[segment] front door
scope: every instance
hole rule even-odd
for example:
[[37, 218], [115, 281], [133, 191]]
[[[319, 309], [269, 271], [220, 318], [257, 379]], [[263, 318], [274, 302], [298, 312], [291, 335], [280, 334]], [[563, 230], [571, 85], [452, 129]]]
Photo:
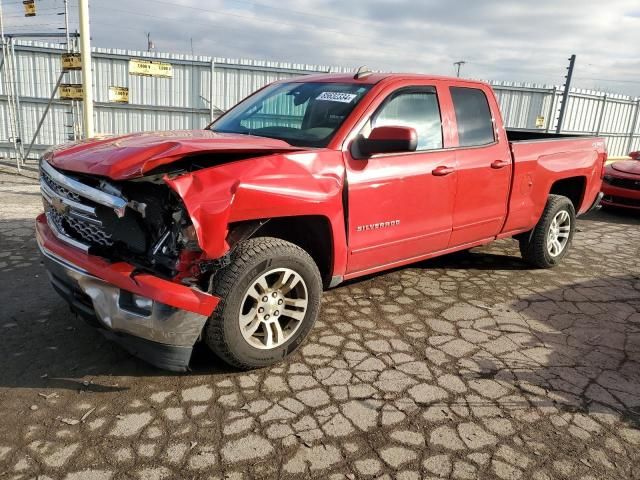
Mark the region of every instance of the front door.
[[414, 127], [418, 134], [418, 144], [416, 152], [377, 155], [364, 159], [353, 158], [349, 152], [345, 152], [347, 171], [348, 205], [348, 231], [349, 253], [347, 274], [370, 272], [447, 248], [452, 228], [452, 216], [456, 184], [456, 152], [443, 150], [443, 133], [437, 91], [433, 86], [401, 88], [389, 94], [376, 110], [361, 132], [366, 137], [373, 127], [390, 125]]

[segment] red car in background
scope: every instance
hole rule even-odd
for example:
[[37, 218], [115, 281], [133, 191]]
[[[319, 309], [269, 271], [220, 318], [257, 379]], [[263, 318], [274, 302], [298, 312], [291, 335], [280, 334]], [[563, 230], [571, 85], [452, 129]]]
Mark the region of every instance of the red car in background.
[[640, 210], [640, 151], [629, 153], [631, 160], [619, 161], [610, 164], [605, 167], [605, 175], [603, 179], [602, 191], [604, 194], [601, 204], [605, 207], [619, 207]]

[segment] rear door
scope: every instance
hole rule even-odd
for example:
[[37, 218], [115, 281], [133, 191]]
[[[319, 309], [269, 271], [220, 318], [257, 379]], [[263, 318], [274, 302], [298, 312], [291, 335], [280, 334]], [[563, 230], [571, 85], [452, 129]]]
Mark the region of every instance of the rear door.
[[505, 221], [513, 166], [507, 140], [498, 136], [503, 130], [499, 113], [498, 106], [490, 88], [469, 83], [470, 87], [450, 86], [449, 90], [454, 110], [458, 136], [456, 154], [458, 184], [453, 213], [453, 223], [449, 246], [454, 247], [492, 238], [500, 232]]
[[[348, 274], [379, 270], [387, 266], [447, 248], [451, 232], [453, 205], [456, 184], [455, 163], [455, 151], [446, 151], [443, 136], [443, 113], [451, 109], [440, 106], [438, 91], [435, 86], [427, 84], [391, 89], [374, 103], [360, 133], [365, 136], [376, 126], [412, 126], [418, 134], [418, 151], [396, 154], [383, 154], [364, 159], [353, 158], [350, 151], [345, 152], [348, 192], [348, 227], [349, 245]], [[433, 171], [442, 166], [450, 168], [450, 174], [434, 175]]]

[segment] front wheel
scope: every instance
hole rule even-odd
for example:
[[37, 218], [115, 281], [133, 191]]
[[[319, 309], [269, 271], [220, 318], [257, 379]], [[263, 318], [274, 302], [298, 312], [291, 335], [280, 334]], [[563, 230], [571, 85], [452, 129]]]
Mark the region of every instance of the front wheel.
[[207, 324], [205, 331], [205, 341], [212, 351], [230, 365], [243, 369], [259, 368], [278, 362], [294, 351], [306, 337], [314, 324], [319, 311], [322, 288], [321, 276], [314, 261], [306, 251], [291, 243], [271, 237], [261, 237], [246, 240], [233, 251], [231, 264], [216, 273], [212, 283], [211, 293], [222, 299]]
[[558, 264], [567, 253], [572, 241], [576, 226], [576, 219], [574, 206], [568, 198], [560, 195], [550, 195], [542, 215], [538, 223], [532, 231], [519, 237], [520, 250], [524, 260], [540, 268], [551, 268]]

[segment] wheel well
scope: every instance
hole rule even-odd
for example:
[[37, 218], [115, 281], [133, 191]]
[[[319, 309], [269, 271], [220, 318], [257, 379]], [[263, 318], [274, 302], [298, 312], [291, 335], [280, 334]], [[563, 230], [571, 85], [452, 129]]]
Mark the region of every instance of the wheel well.
[[295, 216], [293, 217], [282, 217], [270, 219], [250, 235], [250, 237], [270, 236], [290, 242], [304, 249], [314, 260], [321, 274], [325, 286], [329, 284], [333, 270], [333, 244], [330, 224], [327, 218], [322, 216]]
[[562, 195], [570, 199], [574, 206], [576, 213], [578, 212], [584, 196], [586, 181], [586, 177], [572, 177], [570, 178], [562, 179], [555, 182], [551, 187], [550, 194]]

